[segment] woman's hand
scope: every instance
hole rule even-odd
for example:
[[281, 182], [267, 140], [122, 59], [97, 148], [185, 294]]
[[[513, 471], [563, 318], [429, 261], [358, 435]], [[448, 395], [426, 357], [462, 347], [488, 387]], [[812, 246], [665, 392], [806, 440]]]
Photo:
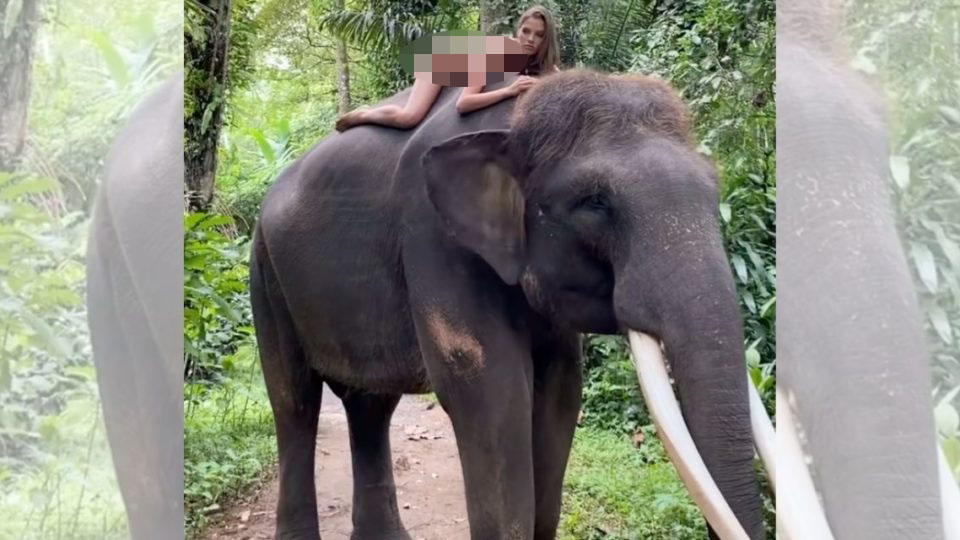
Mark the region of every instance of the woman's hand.
[[520, 76], [508, 87], [511, 94], [515, 96], [529, 89], [537, 82], [536, 78], [528, 76]]

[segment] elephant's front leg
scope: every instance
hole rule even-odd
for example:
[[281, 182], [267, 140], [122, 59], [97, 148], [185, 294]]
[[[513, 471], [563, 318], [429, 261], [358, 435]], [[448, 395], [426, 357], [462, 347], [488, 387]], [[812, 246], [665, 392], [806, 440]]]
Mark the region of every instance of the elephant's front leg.
[[518, 337], [500, 325], [475, 323], [461, 313], [433, 309], [425, 312], [418, 326], [427, 369], [440, 403], [451, 418], [456, 436], [462, 467], [472, 540], [527, 540], [533, 538], [535, 514], [534, 476], [532, 454], [532, 369], [529, 350]]
[[543, 332], [538, 332], [533, 349], [534, 373], [533, 426], [533, 448], [536, 500], [535, 540], [551, 540], [555, 538], [560, 515], [563, 480], [573, 440], [580, 409], [582, 384], [581, 357], [581, 343], [579, 335], [573, 332], [548, 330]]

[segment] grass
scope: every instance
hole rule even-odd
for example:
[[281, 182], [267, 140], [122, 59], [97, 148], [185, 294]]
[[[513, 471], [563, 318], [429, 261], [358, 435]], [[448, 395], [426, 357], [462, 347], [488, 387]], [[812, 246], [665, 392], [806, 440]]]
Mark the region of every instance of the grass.
[[562, 540], [702, 539], [706, 533], [704, 521], [673, 467], [664, 454], [661, 444], [650, 430], [639, 451], [626, 436], [586, 426], [577, 430], [566, 474], [563, 495], [563, 508], [558, 536]]
[[274, 465], [276, 460], [276, 445], [272, 415], [256, 354], [252, 345], [241, 347], [233, 356], [230, 369], [222, 380], [213, 384], [190, 384], [185, 391], [189, 395], [185, 416], [184, 465], [185, 482], [184, 501], [187, 532], [189, 537], [196, 536], [206, 523], [208, 516], [220, 511], [224, 502], [248, 490], [264, 477], [264, 473]]
[[41, 428], [44, 448], [48, 452], [37, 464], [19, 469], [14, 460], [0, 458], [0, 538], [56, 540], [63, 539], [106, 539], [123, 538], [129, 535], [119, 489], [117, 485], [96, 392], [91, 388], [91, 392], [74, 394], [60, 413], [46, 417]]

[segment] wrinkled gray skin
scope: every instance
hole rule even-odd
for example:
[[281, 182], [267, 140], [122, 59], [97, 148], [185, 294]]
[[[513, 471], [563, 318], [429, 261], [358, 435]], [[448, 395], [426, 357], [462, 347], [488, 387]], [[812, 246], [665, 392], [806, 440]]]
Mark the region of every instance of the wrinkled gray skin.
[[936, 539], [943, 538], [932, 411], [929, 361], [921, 315], [906, 260], [895, 226], [888, 186], [888, 153], [885, 122], [878, 92], [847, 67], [832, 45], [839, 36], [829, 34], [838, 21], [812, 4], [781, 11], [778, 21], [778, 125], [778, 382], [796, 396], [796, 416], [807, 436], [806, 452], [812, 457], [811, 471], [823, 500], [828, 521], [836, 539]]
[[87, 306], [92, 348], [107, 435], [132, 538], [164, 540], [183, 538], [183, 402], [182, 398], [183, 290], [183, 167], [182, 154], [183, 112], [182, 75], [174, 76], [140, 104], [118, 136], [106, 159], [103, 181], [96, 194], [87, 249]]
[[[618, 333], [630, 327], [663, 338], [692, 435], [720, 488], [752, 539], [763, 537], [759, 492], [754, 476], [740, 312], [716, 217], [718, 199], [714, 170], [689, 147], [648, 129], [596, 134], [581, 124], [601, 107], [647, 107], [653, 95], [596, 90], [583, 94], [581, 111], [562, 107], [566, 129], [584, 129], [584, 144], [551, 163], [535, 166], [517, 160], [524, 143], [508, 144], [507, 121], [513, 99], [461, 118], [452, 107], [459, 89], [445, 88], [425, 121], [412, 132], [364, 125], [327, 138], [280, 176], [264, 202], [251, 260], [251, 292], [263, 370], [275, 416], [279, 451], [278, 538], [319, 538], [313, 470], [322, 380], [344, 401], [350, 429], [354, 480], [352, 539], [408, 539], [397, 510], [388, 436], [389, 418], [402, 394], [435, 391], [454, 428], [463, 468], [471, 535], [474, 540], [554, 538], [560, 510], [562, 481], [580, 405], [581, 373], [579, 332]], [[402, 104], [405, 92], [389, 101]]]

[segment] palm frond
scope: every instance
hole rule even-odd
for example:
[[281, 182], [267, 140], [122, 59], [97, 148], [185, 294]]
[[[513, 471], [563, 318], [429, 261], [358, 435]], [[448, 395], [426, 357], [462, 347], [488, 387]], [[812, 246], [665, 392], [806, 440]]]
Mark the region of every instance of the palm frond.
[[590, 35], [596, 40], [593, 48], [595, 52], [592, 59], [593, 63], [607, 70], [616, 71], [626, 69], [629, 64], [629, 36], [635, 31], [645, 27], [653, 22], [657, 15], [656, 0], [604, 0], [598, 19], [591, 26]]

